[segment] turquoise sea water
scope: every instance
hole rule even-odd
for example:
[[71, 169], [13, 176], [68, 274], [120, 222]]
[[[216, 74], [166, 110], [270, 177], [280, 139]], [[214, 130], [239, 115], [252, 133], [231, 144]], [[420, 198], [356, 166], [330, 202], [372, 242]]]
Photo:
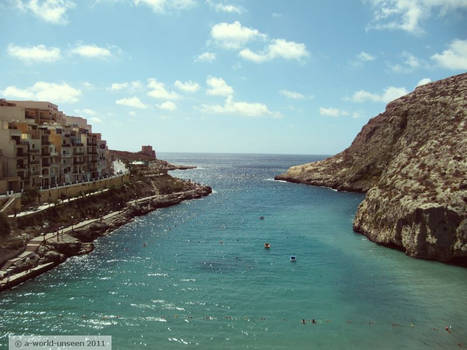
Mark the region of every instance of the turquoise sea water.
[[[467, 269], [433, 262], [412, 259], [397, 251], [378, 246], [352, 231], [352, 219], [363, 194], [335, 192], [329, 189], [272, 181], [273, 176], [286, 170], [289, 166], [323, 158], [315, 156], [162, 154], [161, 158], [179, 163], [198, 165], [198, 169], [174, 173], [178, 176], [211, 185], [215, 191], [211, 196], [153, 212], [96, 241], [96, 249], [90, 255], [72, 258], [57, 268], [12, 290], [0, 294], [0, 349], [7, 349], [8, 334], [112, 335], [113, 349], [184, 349], [436, 349], [467, 348]], [[264, 242], [271, 242], [271, 250], [263, 249]], [[288, 262], [291, 255], [297, 256], [297, 263]], [[451, 325], [451, 333], [444, 329]]]

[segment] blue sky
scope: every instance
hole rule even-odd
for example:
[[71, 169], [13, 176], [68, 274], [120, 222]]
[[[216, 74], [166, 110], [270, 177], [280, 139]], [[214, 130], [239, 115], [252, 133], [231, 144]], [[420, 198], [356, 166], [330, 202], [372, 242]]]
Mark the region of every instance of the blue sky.
[[387, 102], [413, 90], [417, 85], [467, 71], [467, 0], [345, 0], [339, 1], [265, 0], [1, 0], [0, 5], [0, 98], [46, 100], [56, 103], [66, 114], [85, 116], [113, 149], [136, 150], [143, 144], [152, 144], [158, 152], [216, 152], [314, 154], [334, 154], [346, 148], [367, 121], [383, 111]]

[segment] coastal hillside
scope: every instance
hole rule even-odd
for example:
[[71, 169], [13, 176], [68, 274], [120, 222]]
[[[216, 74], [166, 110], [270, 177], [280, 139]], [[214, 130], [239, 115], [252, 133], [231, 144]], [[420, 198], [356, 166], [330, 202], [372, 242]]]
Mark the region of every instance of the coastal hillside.
[[360, 205], [354, 220], [354, 230], [365, 235], [372, 241], [402, 250], [409, 256], [463, 264], [467, 261], [467, 90], [467, 73], [459, 75], [418, 87], [411, 93], [388, 104], [385, 111], [372, 119], [364, 126], [349, 148], [338, 154], [325, 160], [292, 167], [284, 174], [275, 177], [279, 180], [331, 187], [340, 190], [366, 192], [366, 197]]

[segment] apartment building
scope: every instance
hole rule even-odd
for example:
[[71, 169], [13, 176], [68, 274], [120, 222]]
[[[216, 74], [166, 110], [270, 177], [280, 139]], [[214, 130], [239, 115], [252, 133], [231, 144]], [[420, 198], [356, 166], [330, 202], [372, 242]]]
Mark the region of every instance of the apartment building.
[[9, 191], [20, 191], [27, 188], [48, 188], [62, 185], [89, 181], [109, 176], [113, 174], [106, 141], [101, 139], [101, 134], [92, 133], [92, 128], [84, 118], [66, 116], [63, 112], [59, 111], [57, 106], [48, 102], [26, 101], [8, 101], [0, 99], [0, 163], [0, 194]]

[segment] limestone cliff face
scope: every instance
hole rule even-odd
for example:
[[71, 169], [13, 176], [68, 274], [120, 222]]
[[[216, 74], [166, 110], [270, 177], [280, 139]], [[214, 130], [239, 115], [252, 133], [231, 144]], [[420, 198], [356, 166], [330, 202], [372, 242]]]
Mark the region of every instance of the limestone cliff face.
[[373, 241], [405, 251], [407, 255], [423, 258], [464, 263], [467, 261], [467, 73], [418, 87], [411, 93], [388, 104], [385, 112], [372, 119], [363, 128], [349, 148], [335, 156], [322, 161], [292, 167], [285, 174], [279, 175], [276, 179], [330, 187], [342, 190], [366, 192], [366, 197], [359, 207], [354, 222], [354, 230], [363, 234]]

